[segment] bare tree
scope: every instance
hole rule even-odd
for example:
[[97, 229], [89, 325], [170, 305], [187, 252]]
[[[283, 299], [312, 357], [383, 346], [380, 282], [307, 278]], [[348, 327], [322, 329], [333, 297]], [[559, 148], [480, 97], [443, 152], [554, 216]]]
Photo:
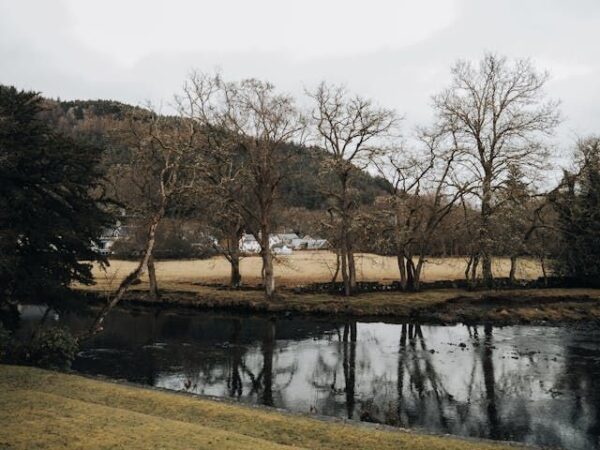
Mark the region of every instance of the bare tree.
[[141, 183], [146, 197], [139, 197], [139, 201], [146, 204], [138, 206], [147, 213], [146, 222], [147, 232], [140, 259], [134, 270], [125, 277], [95, 319], [85, 338], [101, 331], [104, 320], [109, 313], [121, 300], [126, 291], [148, 270], [154, 281], [153, 289], [157, 291], [156, 281], [153, 264], [153, 250], [155, 245], [157, 228], [174, 200], [194, 184], [195, 177], [194, 150], [197, 130], [193, 123], [177, 117], [164, 117], [152, 111], [137, 112], [129, 119], [131, 143], [130, 151], [131, 155], [129, 163], [120, 167], [122, 176], [129, 176], [133, 184]]
[[326, 85], [323, 81], [309, 96], [315, 101], [313, 116], [317, 146], [326, 150], [332, 157], [327, 164], [326, 170], [332, 172], [337, 180], [336, 185], [324, 186], [324, 194], [332, 200], [331, 210], [339, 228], [338, 237], [340, 262], [345, 296], [350, 295], [354, 291], [356, 283], [356, 273], [352, 233], [353, 223], [357, 207], [357, 203], [352, 195], [352, 181], [358, 171], [365, 168], [379, 155], [388, 149], [387, 139], [393, 137], [399, 118], [393, 110], [378, 107], [370, 100], [348, 93], [343, 87]]
[[205, 211], [209, 216], [205, 220], [211, 232], [211, 236], [215, 238], [213, 246], [230, 264], [231, 270], [229, 286], [234, 289], [240, 287], [242, 283], [242, 276], [240, 270], [240, 264], [242, 257], [240, 246], [240, 241], [243, 235], [245, 225], [243, 212], [239, 206], [241, 199], [247, 195], [243, 178], [236, 173], [238, 169], [230, 162], [204, 158], [202, 164], [204, 176], [198, 187], [201, 192], [202, 200], [208, 204]]
[[492, 252], [494, 239], [492, 229], [497, 209], [495, 200], [505, 185], [509, 166], [518, 167], [526, 176], [543, 168], [548, 151], [544, 138], [550, 134], [559, 122], [558, 102], [545, 99], [543, 88], [549, 78], [546, 72], [538, 72], [530, 61], [521, 59], [510, 62], [505, 58], [487, 53], [476, 68], [470, 62], [458, 61], [452, 69], [452, 81], [451, 86], [433, 98], [439, 129], [444, 131], [450, 143], [463, 150], [462, 167], [465, 175], [473, 178], [477, 184], [475, 192], [480, 209], [477, 258], [481, 260], [484, 283], [489, 286], [493, 283], [492, 264]]
[[249, 194], [247, 198], [233, 198], [243, 215], [245, 227], [255, 236], [261, 247], [262, 270], [265, 293], [270, 299], [275, 294], [275, 283], [272, 254], [270, 244], [274, 217], [274, 207], [280, 182], [286, 174], [286, 162], [292, 155], [285, 151], [285, 145], [295, 140], [302, 140], [306, 122], [295, 105], [292, 97], [276, 93], [273, 85], [267, 82], [251, 79], [238, 82], [225, 82], [218, 76], [212, 77], [200, 74], [193, 74], [186, 85], [184, 99], [187, 114], [213, 135], [221, 134], [219, 140], [207, 143], [207, 152], [221, 152], [224, 147], [235, 149], [242, 161], [236, 176], [243, 177], [248, 186]]
[[384, 208], [383, 231], [378, 237], [387, 241], [387, 245], [391, 246], [397, 258], [401, 285], [404, 290], [418, 290], [423, 266], [434, 235], [439, 226], [469, 189], [469, 182], [461, 184], [458, 180], [456, 169], [461, 150], [454, 146], [445, 148], [440, 134], [425, 130], [419, 130], [419, 140], [422, 144], [414, 154], [402, 150], [391, 153], [382, 161], [377, 164], [380, 175], [387, 179], [390, 186], [389, 197]]

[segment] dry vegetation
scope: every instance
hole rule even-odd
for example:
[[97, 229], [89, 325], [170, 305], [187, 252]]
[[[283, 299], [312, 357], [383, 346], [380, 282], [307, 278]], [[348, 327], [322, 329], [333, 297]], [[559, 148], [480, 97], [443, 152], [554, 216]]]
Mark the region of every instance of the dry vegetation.
[[283, 448], [343, 449], [393, 449], [408, 448], [416, 450], [488, 449], [525, 448], [520, 446], [448, 437], [440, 437], [404, 431], [392, 431], [331, 421], [321, 421], [304, 416], [239, 405], [89, 379], [79, 376], [56, 373], [33, 368], [0, 365], [0, 443], [0, 447], [9, 449], [92, 448], [162, 448], [276, 449]]
[[[403, 292], [395, 291], [371, 292], [349, 297], [325, 293], [296, 293], [290, 289], [281, 289], [277, 298], [267, 299], [260, 289], [242, 290], [219, 289], [209, 283], [226, 283], [228, 279], [228, 264], [224, 259], [214, 258], [209, 260], [165, 261], [157, 263], [157, 274], [161, 293], [160, 304], [181, 307], [211, 308], [276, 313], [339, 314], [358, 317], [379, 316], [402, 320], [409, 319], [440, 323], [477, 322], [489, 321], [499, 324], [600, 321], [600, 289], [529, 289], [469, 291], [462, 289], [427, 289], [420, 292]], [[334, 262], [334, 255], [329, 252], [297, 252], [290, 256], [279, 259], [277, 271], [281, 283], [289, 288], [314, 281], [329, 281], [329, 272]], [[388, 282], [395, 279], [395, 259], [370, 255], [359, 255], [359, 279]], [[465, 262], [459, 258], [431, 259], [425, 267], [425, 281], [461, 278]], [[87, 289], [103, 294], [113, 291], [134, 263], [114, 260], [106, 273], [96, 269], [98, 284]], [[257, 284], [260, 280], [260, 260], [256, 257], [249, 257], [243, 260], [242, 271], [246, 284]], [[148, 294], [148, 279], [144, 280], [124, 296], [126, 300], [144, 304], [156, 302]], [[539, 267], [532, 261], [522, 260], [519, 270], [519, 278], [533, 278], [539, 277]], [[506, 275], [508, 261], [500, 259], [495, 261], [496, 276]]]
[[[300, 251], [288, 256], [279, 256], [275, 263], [275, 272], [278, 285], [289, 287], [316, 282], [330, 282], [335, 270], [335, 254], [328, 251]], [[229, 282], [230, 266], [223, 256], [205, 260], [187, 260], [161, 261], [156, 263], [157, 275], [160, 283], [187, 285], [194, 283], [225, 283]], [[379, 281], [388, 283], [399, 279], [396, 258], [365, 254], [356, 254], [358, 281]], [[429, 258], [424, 268], [423, 281], [463, 279], [466, 261], [462, 258]], [[132, 261], [113, 260], [107, 271], [103, 272], [96, 267], [95, 274], [99, 287], [108, 288], [115, 288], [123, 277], [132, 271], [137, 263]], [[261, 280], [261, 261], [259, 256], [248, 256], [241, 261], [241, 271], [244, 285], [257, 285]], [[541, 276], [541, 270], [537, 262], [530, 260], [520, 260], [516, 278], [531, 279]], [[502, 258], [494, 261], [494, 275], [500, 277], [508, 276], [509, 266], [509, 259]]]

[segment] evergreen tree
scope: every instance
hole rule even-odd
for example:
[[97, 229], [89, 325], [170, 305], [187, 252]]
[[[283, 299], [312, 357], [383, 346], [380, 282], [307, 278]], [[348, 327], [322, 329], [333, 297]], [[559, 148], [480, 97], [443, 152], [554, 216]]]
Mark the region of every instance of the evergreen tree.
[[573, 278], [579, 283], [588, 284], [600, 283], [600, 138], [590, 138], [579, 143], [579, 170], [577, 174], [565, 173], [562, 186], [553, 196], [552, 201], [558, 214], [558, 221], [562, 239], [562, 249], [556, 263], [556, 270], [561, 275]]
[[106, 264], [106, 259], [93, 250], [103, 228], [112, 225], [111, 217], [105, 210], [106, 203], [100, 199], [100, 182], [102, 174], [99, 164], [101, 152], [85, 146], [55, 132], [40, 118], [42, 99], [36, 93], [19, 91], [13, 87], [0, 86], [0, 304], [31, 300], [40, 301], [54, 307], [59, 307], [72, 297], [71, 284], [76, 282], [88, 285], [93, 283], [91, 268], [94, 261]]

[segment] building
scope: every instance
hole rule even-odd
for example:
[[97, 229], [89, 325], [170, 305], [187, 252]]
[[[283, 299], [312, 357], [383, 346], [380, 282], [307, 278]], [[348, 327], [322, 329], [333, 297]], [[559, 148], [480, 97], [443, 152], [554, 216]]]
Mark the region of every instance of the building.
[[291, 245], [292, 243], [295, 239], [299, 239], [299, 236], [295, 233], [277, 233], [279, 234], [274, 234], [280, 242], [286, 245]]
[[[285, 255], [290, 254], [295, 250], [316, 250], [327, 249], [329, 246], [328, 241], [324, 239], [316, 239], [307, 235], [301, 238], [295, 233], [278, 233], [270, 235], [270, 247], [275, 254]], [[244, 234], [239, 245], [240, 250], [245, 253], [260, 253], [260, 244], [252, 234]]]
[[[240, 240], [239, 247], [241, 252], [248, 253], [259, 253], [261, 248], [260, 243], [258, 242], [253, 234], [244, 233]], [[281, 243], [281, 240], [275, 235], [270, 235], [269, 242], [270, 248], [272, 248], [276, 245]]]
[[292, 248], [291, 248], [284, 244], [280, 243], [272, 247], [272, 250], [274, 254], [281, 255], [291, 255], [293, 252]]
[[302, 238], [297, 238], [292, 240], [290, 244], [291, 248], [295, 250], [316, 250], [327, 249], [329, 245], [327, 240], [323, 239], [313, 238], [307, 235]]
[[119, 221], [115, 226], [110, 228], [105, 228], [99, 238], [100, 244], [98, 247], [94, 246], [93, 249], [99, 253], [103, 255], [110, 255], [112, 252], [112, 248], [115, 242], [128, 236], [128, 231], [126, 226], [123, 226]]

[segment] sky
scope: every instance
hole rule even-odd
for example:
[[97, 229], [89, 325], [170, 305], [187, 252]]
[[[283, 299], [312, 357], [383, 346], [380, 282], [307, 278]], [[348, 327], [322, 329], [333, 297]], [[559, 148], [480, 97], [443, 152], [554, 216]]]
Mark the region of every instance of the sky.
[[259, 78], [271, 81], [282, 91], [297, 96], [302, 104], [304, 90], [313, 88], [322, 80], [344, 84], [349, 90], [374, 99], [381, 105], [395, 109], [406, 118], [404, 126], [408, 133], [416, 124], [425, 125], [432, 120], [431, 97], [450, 82], [450, 67], [457, 59], [478, 60], [488, 51], [512, 58], [530, 56], [538, 68], [550, 71], [547, 96], [560, 100], [564, 119], [555, 136], [556, 146], [565, 149], [579, 137], [600, 132], [600, 47], [597, 32], [600, 27], [600, 0], [372, 0], [366, 1], [344, 0], [172, 0], [168, 1], [146, 0], [0, 0], [0, 83], [43, 92], [45, 96], [64, 99], [114, 99], [134, 104], [151, 102], [168, 104], [192, 69], [207, 72], [220, 71], [226, 79]]

